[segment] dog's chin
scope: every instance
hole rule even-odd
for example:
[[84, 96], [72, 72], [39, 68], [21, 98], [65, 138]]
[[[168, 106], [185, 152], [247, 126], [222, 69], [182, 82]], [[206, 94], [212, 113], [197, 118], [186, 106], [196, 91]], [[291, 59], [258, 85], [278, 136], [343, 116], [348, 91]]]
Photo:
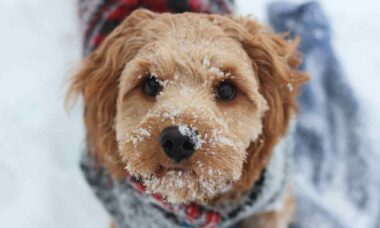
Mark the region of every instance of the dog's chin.
[[192, 170], [186, 170], [177, 168], [169, 169], [163, 168], [161, 167], [155, 174], [148, 177], [143, 177], [142, 179], [146, 188], [148, 193], [160, 193], [169, 203], [178, 204], [185, 204], [193, 202], [204, 203], [225, 191], [230, 186], [233, 180], [226, 175], [223, 175], [219, 172], [210, 172], [206, 174], [198, 174]]

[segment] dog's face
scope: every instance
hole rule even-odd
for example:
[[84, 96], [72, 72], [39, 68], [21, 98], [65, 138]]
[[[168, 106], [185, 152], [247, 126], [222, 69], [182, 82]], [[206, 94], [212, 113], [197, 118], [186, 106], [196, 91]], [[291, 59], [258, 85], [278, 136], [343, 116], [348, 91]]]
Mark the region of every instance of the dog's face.
[[86, 107], [86, 121], [90, 143], [105, 163], [116, 164], [143, 181], [149, 191], [161, 193], [169, 201], [175, 203], [194, 201], [202, 202], [232, 189], [237, 182], [248, 182], [250, 186], [259, 172], [265, 165], [273, 145], [285, 131], [297, 89], [302, 77], [296, 78], [297, 74], [289, 66], [290, 57], [285, 49], [273, 50], [288, 43], [280, 38], [269, 37], [265, 44], [259, 44], [264, 40], [263, 35], [259, 36], [261, 27], [251, 20], [249, 29], [246, 21], [235, 21], [225, 17], [190, 14], [180, 15], [163, 14], [159, 15], [144, 11], [137, 11], [124, 22], [87, 61], [84, 68], [75, 79], [73, 89], [83, 91]]
[[162, 28], [152, 41], [139, 50], [137, 54], [124, 68], [121, 75], [117, 106], [116, 131], [120, 153], [128, 171], [142, 179], [150, 191], [162, 193], [171, 202], [193, 201], [212, 197], [228, 185], [240, 178], [248, 146], [255, 140], [262, 131], [262, 117], [267, 108], [266, 101], [259, 92], [257, 80], [248, 56], [239, 43], [226, 35], [218, 26], [207, 21], [197, 20], [190, 20], [186, 17], [176, 16], [171, 25], [162, 26], [159, 19], [151, 22], [149, 26]]

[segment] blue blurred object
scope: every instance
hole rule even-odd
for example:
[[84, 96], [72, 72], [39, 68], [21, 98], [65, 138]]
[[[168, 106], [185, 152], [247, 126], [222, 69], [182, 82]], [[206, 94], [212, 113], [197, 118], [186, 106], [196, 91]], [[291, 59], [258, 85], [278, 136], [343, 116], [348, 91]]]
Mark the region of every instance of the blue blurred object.
[[311, 81], [304, 87], [299, 99], [301, 111], [295, 130], [294, 173], [294, 189], [297, 199], [297, 208], [293, 227], [316, 227], [320, 228], [329, 227], [380, 227], [379, 217], [380, 195], [379, 179], [374, 168], [379, 164], [379, 160], [372, 151], [367, 139], [368, 135], [363, 124], [360, 103], [351, 88], [333, 49], [331, 42], [331, 29], [328, 20], [318, 2], [312, 2], [301, 5], [283, 2], [269, 4], [268, 9], [269, 20], [276, 32], [290, 32], [290, 37], [301, 36], [300, 50], [304, 55], [304, 62], [300, 68], [310, 73]]

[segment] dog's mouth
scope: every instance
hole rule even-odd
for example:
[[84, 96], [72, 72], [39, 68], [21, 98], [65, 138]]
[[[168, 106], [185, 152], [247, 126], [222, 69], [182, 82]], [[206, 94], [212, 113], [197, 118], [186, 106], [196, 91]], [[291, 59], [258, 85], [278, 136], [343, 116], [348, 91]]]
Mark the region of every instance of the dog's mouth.
[[175, 203], [198, 202], [203, 202], [214, 197], [230, 188], [231, 178], [222, 174], [219, 176], [217, 171], [213, 176], [206, 172], [198, 173], [190, 167], [180, 167], [176, 166], [166, 167], [160, 164], [155, 172], [150, 175], [142, 179], [146, 187], [147, 193], [160, 193], [168, 202]]
[[180, 176], [185, 173], [194, 174], [196, 173], [192, 170], [180, 167], [165, 167], [161, 165], [160, 165], [155, 172], [155, 176], [158, 178], [162, 178], [163, 177], [167, 174], [170, 173], [175, 173], [179, 175], [177, 176]]
[[[140, 139], [136, 136], [137, 143], [133, 145], [133, 140], [129, 141], [120, 148], [129, 159], [126, 159], [126, 169], [144, 184], [146, 193], [151, 194], [160, 194], [166, 200], [171, 203], [183, 203], [198, 202], [202, 203], [214, 198], [221, 194], [230, 190], [233, 183], [241, 176], [241, 166], [238, 162], [243, 159], [244, 154], [227, 135], [227, 133], [209, 132], [208, 137], [204, 136], [206, 143], [191, 158], [185, 158], [180, 162], [175, 162], [170, 159], [165, 157], [161, 148], [152, 149], [163, 153], [151, 155], [152, 146], [146, 147], [145, 144], [149, 144], [150, 140], [157, 140], [156, 133], [147, 138]], [[137, 153], [132, 155], [129, 151], [134, 151]], [[229, 151], [235, 151], [238, 153], [232, 153]]]

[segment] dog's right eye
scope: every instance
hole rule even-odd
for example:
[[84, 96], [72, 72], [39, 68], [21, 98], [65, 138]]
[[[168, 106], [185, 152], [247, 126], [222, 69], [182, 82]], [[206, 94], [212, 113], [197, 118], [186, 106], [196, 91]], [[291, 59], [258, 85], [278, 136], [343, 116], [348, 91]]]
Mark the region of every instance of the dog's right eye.
[[218, 86], [216, 90], [216, 97], [221, 100], [225, 101], [229, 101], [233, 100], [236, 96], [236, 94], [237, 92], [235, 87], [231, 82], [227, 81], [222, 81]]
[[144, 94], [148, 96], [157, 96], [161, 90], [162, 88], [159, 81], [156, 77], [152, 76], [148, 77], [143, 81], [142, 88]]

